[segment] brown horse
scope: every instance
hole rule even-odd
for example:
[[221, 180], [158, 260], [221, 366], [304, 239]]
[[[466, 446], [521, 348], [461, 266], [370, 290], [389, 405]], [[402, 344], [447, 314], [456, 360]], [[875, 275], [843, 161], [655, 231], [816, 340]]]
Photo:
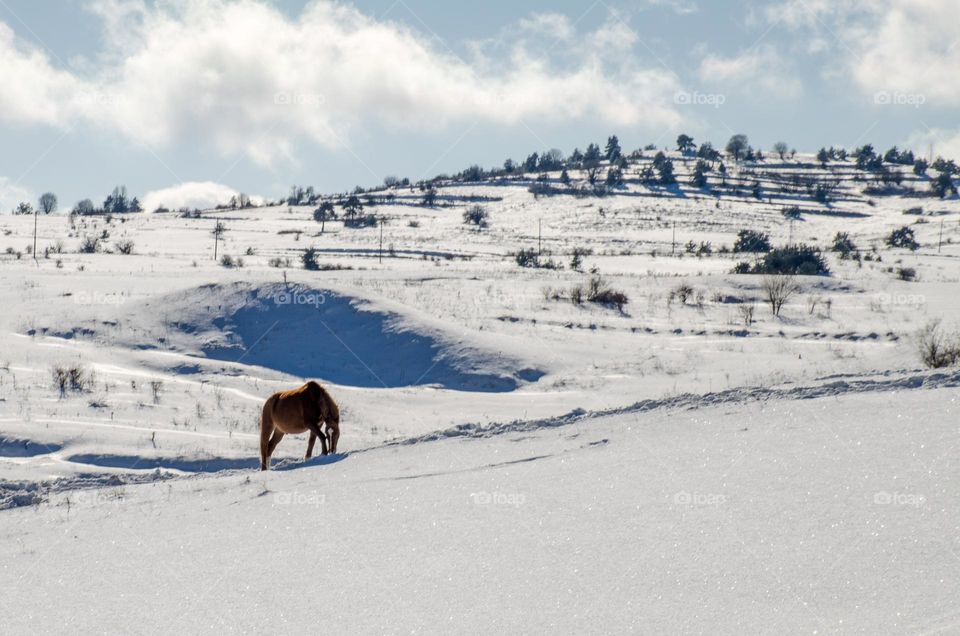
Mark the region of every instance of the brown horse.
[[[327, 443], [329, 434], [330, 452], [336, 453], [339, 431], [340, 417], [339, 408], [327, 391], [315, 381], [310, 381], [295, 390], [275, 393], [266, 400], [262, 411], [260, 444], [261, 470], [269, 470], [271, 454], [285, 434], [296, 434], [311, 431], [305, 458], [311, 458], [315, 442], [319, 437], [322, 445], [322, 455], [328, 455]], [[326, 423], [326, 433], [322, 428]]]

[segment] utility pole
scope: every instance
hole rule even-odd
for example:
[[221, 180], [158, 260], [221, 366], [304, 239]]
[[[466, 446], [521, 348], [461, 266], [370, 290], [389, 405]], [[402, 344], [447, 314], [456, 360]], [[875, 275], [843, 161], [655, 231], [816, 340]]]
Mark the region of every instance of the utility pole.
[[39, 208], [37, 208], [34, 212], [35, 221], [33, 243], [33, 256], [35, 261], [38, 261], [37, 254], [37, 223]]
[[538, 219], [538, 258], [542, 256], [542, 219]]

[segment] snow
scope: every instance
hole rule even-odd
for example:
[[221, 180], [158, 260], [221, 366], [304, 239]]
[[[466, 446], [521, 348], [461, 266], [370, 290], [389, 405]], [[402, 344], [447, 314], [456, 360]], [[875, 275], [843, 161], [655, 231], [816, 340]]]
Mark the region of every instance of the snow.
[[[924, 370], [916, 351], [916, 332], [933, 318], [954, 329], [960, 264], [960, 201], [866, 193], [848, 164], [828, 168], [843, 185], [830, 206], [792, 198], [714, 197], [684, 185], [668, 191], [632, 183], [608, 197], [533, 197], [526, 182], [443, 185], [437, 199], [448, 207], [422, 208], [419, 192], [399, 189], [375, 211], [387, 217], [382, 260], [379, 228], [349, 229], [330, 221], [322, 234], [308, 206], [205, 211], [198, 219], [163, 213], [95, 218], [40, 217], [40, 247], [65, 247], [37, 259], [0, 253], [0, 584], [5, 591], [3, 633], [332, 632], [959, 633], [960, 538], [957, 400], [960, 370]], [[760, 278], [729, 273], [745, 255], [716, 253], [745, 228], [764, 230], [780, 245], [792, 239], [828, 248], [837, 231], [846, 231], [871, 261], [829, 259], [832, 276], [801, 278], [802, 290], [775, 319], [763, 302]], [[342, 407], [341, 455], [303, 460], [306, 436], [284, 438], [269, 473], [257, 472], [258, 414], [264, 398], [310, 377], [325, 384]], [[591, 267], [630, 299], [624, 310], [551, 298], [589, 280]], [[805, 157], [755, 168], [766, 189], [795, 173], [826, 174]], [[32, 243], [33, 218], [0, 217], [0, 250]], [[58, 392], [50, 378], [54, 366], [78, 366], [93, 376], [85, 391]], [[541, 246], [563, 269], [520, 269], [511, 253]], [[134, 255], [76, 253], [81, 237], [104, 234], [107, 250], [132, 239]], [[902, 224], [913, 228], [922, 247], [917, 252], [887, 248], [882, 238]], [[491, 226], [479, 232], [462, 224], [462, 211], [478, 202], [490, 210]], [[218, 220], [228, 227], [217, 250], [245, 261], [241, 269], [215, 263], [211, 230]], [[316, 247], [323, 271], [303, 271], [299, 254]], [[687, 241], [710, 241], [715, 253], [698, 257], [683, 252]], [[789, 224], [779, 208], [802, 202], [803, 220]], [[670, 297], [681, 282], [696, 290], [687, 304]], [[580, 272], [569, 267], [573, 248], [589, 248]], [[915, 267], [918, 281], [898, 280], [897, 268]], [[923, 192], [927, 184], [911, 175], [906, 186]], [[682, 183], [691, 166], [675, 156]], [[743, 321], [744, 306], [754, 306], [754, 323]], [[923, 216], [902, 214], [920, 204]]]

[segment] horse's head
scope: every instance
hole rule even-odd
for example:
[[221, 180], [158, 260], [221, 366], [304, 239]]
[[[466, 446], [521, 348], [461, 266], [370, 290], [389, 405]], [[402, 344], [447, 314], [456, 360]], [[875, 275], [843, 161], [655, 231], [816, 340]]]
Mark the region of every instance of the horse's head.
[[339, 437], [340, 419], [340, 414], [339, 407], [326, 390], [315, 382], [311, 382], [310, 387], [312, 395], [316, 401], [321, 416], [320, 417], [322, 423], [326, 424], [327, 430], [326, 432], [330, 443], [330, 452], [335, 453]]

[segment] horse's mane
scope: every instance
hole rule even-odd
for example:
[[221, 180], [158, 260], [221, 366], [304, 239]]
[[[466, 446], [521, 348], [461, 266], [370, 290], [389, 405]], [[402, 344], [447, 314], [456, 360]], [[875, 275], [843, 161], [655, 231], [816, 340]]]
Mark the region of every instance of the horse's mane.
[[338, 422], [340, 414], [338, 406], [331, 396], [320, 384], [312, 380], [306, 383], [308, 389], [318, 400], [323, 402], [327, 417], [331, 417]]

